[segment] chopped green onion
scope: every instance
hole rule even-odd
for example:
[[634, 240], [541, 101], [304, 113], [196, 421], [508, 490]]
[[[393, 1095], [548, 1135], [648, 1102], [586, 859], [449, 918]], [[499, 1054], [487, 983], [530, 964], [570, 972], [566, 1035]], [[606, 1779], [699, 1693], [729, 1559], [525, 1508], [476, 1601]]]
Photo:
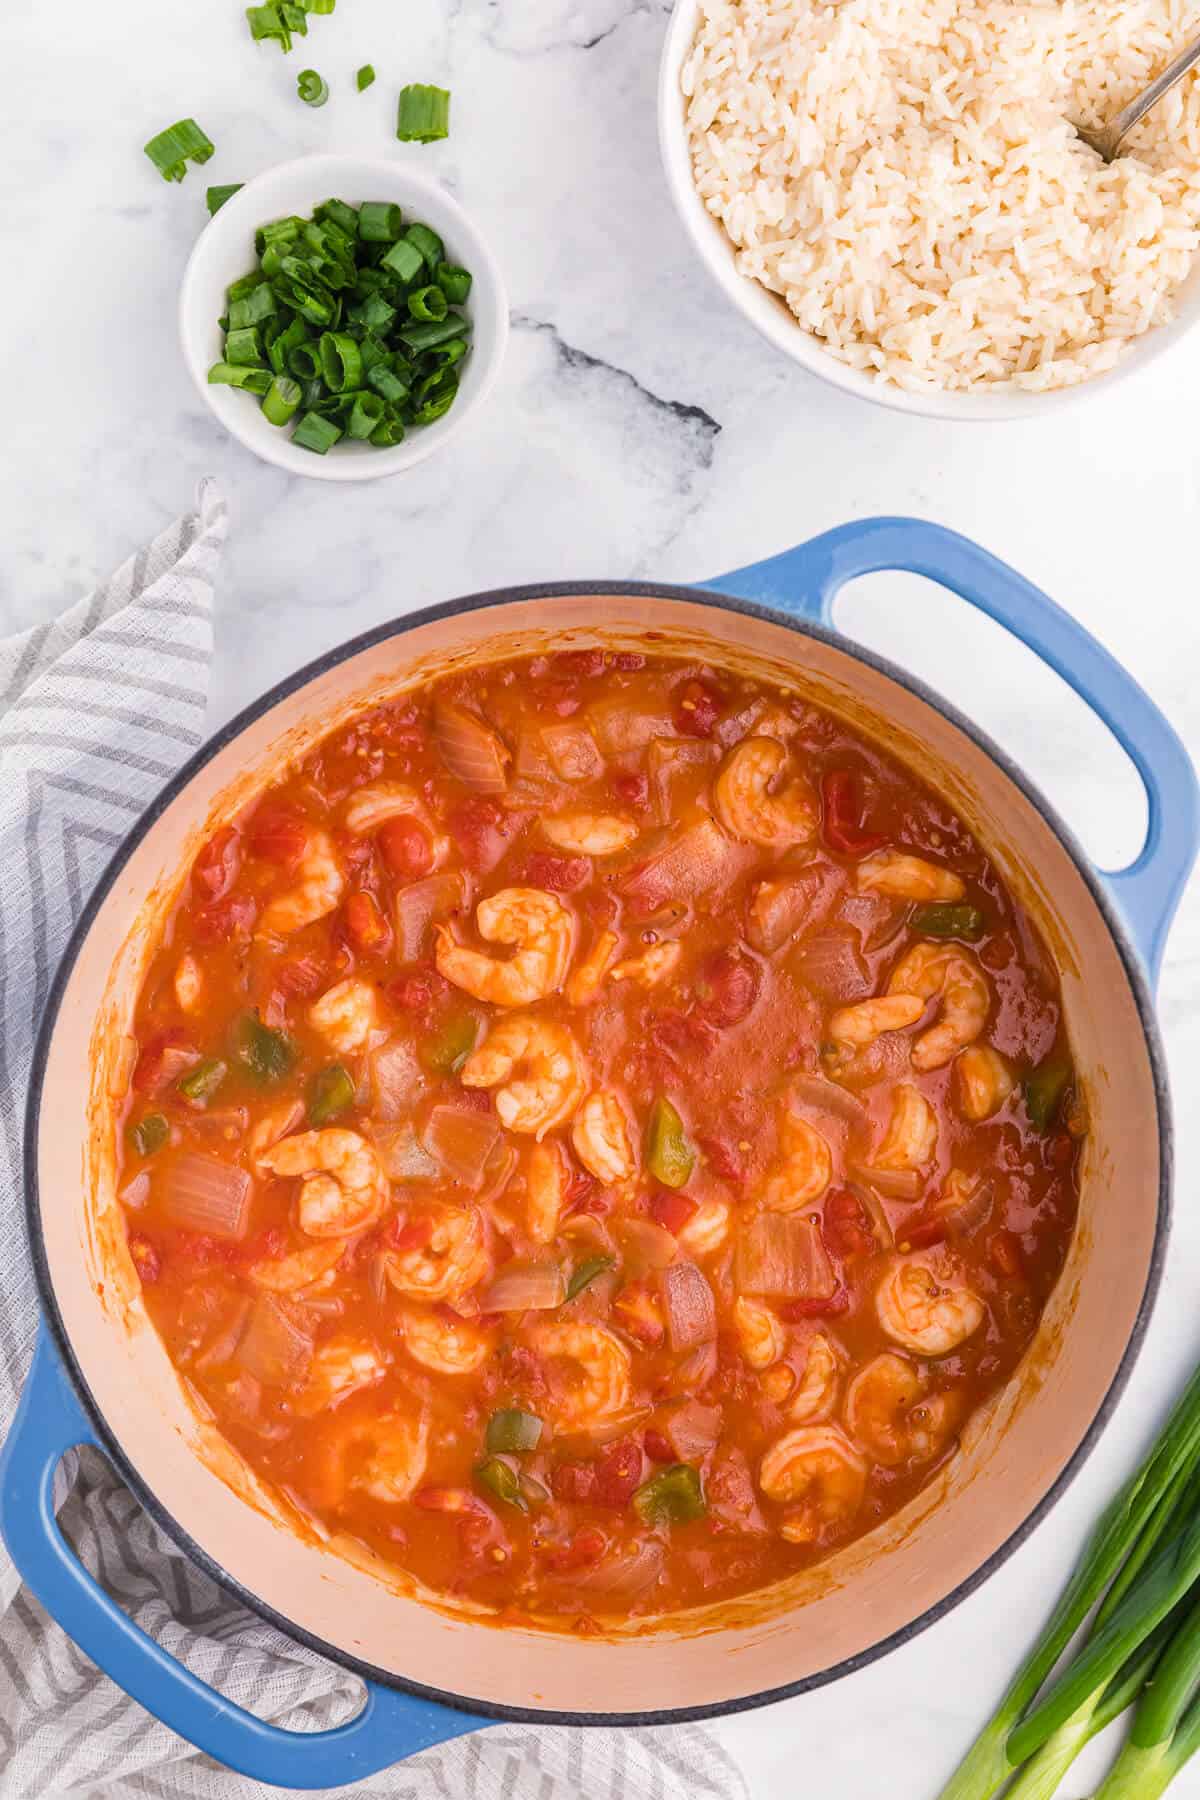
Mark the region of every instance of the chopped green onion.
[[976, 941], [984, 935], [987, 923], [981, 910], [970, 903], [926, 903], [913, 906], [909, 916], [909, 924], [919, 935], [937, 939], [948, 939], [952, 938]]
[[252, 326], [238, 329], [232, 329], [227, 332], [225, 343], [225, 360], [236, 366], [240, 365], [263, 366], [265, 360], [262, 350], [259, 333], [256, 327]]
[[449, 113], [450, 95], [448, 91], [437, 87], [415, 84], [402, 89], [399, 96], [396, 135], [399, 140], [427, 143], [446, 138], [449, 131]]
[[471, 273], [463, 268], [447, 264], [443, 261], [437, 265], [436, 279], [449, 304], [458, 306], [464, 304], [469, 295], [472, 283]]
[[428, 350], [425, 354], [426, 361], [437, 366], [452, 366], [464, 358], [467, 351], [466, 339], [460, 336], [449, 340]]
[[298, 96], [307, 104], [314, 107], [324, 106], [329, 96], [328, 84], [318, 72], [312, 69], [302, 70], [297, 79]]
[[319, 343], [309, 340], [296, 343], [287, 353], [287, 368], [294, 377], [302, 382], [322, 379], [322, 364]]
[[426, 1069], [432, 1073], [449, 1075], [458, 1071], [474, 1047], [478, 1033], [478, 1020], [470, 1013], [460, 1012], [452, 1014], [443, 1021], [436, 1034], [421, 1047], [420, 1058]]
[[490, 1416], [486, 1429], [485, 1443], [487, 1451], [492, 1455], [525, 1452], [536, 1448], [543, 1432], [543, 1422], [539, 1416], [518, 1409], [501, 1409]]
[[296, 1059], [295, 1047], [285, 1033], [265, 1026], [254, 1013], [243, 1016], [237, 1030], [235, 1049], [238, 1060], [253, 1079], [262, 1084], [268, 1084], [283, 1078], [291, 1069]]
[[256, 41], [278, 40], [284, 53], [290, 51], [292, 43], [291, 33], [278, 4], [270, 3], [246, 7], [246, 16], [252, 38]]
[[209, 384], [218, 385], [229, 385], [233, 387], [254, 391], [256, 384], [255, 377], [259, 375], [268, 375], [268, 371], [252, 366], [236, 366], [219, 360], [210, 367], [207, 377]]
[[353, 403], [346, 425], [347, 436], [352, 440], [367, 441], [384, 420], [384, 400], [375, 393], [362, 391], [353, 395]]
[[228, 1064], [217, 1058], [206, 1058], [179, 1078], [176, 1084], [177, 1090], [184, 1098], [193, 1103], [204, 1104], [214, 1095], [224, 1081], [228, 1072]]
[[232, 301], [229, 308], [229, 331], [235, 331], [254, 326], [277, 315], [277, 302], [269, 283], [264, 282], [257, 285], [246, 294]]
[[341, 428], [310, 410], [303, 415], [291, 441], [319, 454], [325, 454], [343, 435]]
[[165, 1145], [169, 1137], [169, 1125], [165, 1116], [160, 1113], [146, 1114], [137, 1124], [131, 1124], [128, 1133], [131, 1142], [138, 1155], [149, 1158]]
[[327, 15], [334, 13], [336, 0], [305, 0], [307, 10], [317, 15]]
[[397, 310], [379, 292], [373, 292], [351, 309], [348, 317], [362, 324], [367, 330], [385, 333], [390, 330], [397, 316]]
[[402, 283], [407, 286], [419, 275], [423, 266], [423, 259], [418, 249], [404, 238], [392, 245], [381, 260], [380, 267], [389, 271]]
[[565, 1292], [565, 1302], [571, 1301], [587, 1288], [598, 1276], [615, 1266], [615, 1257], [604, 1254], [596, 1254], [581, 1261], [572, 1273]]
[[319, 344], [322, 373], [327, 386], [335, 393], [358, 388], [362, 380], [362, 358], [357, 342], [346, 334], [327, 332], [322, 335]]
[[293, 3], [293, 0], [279, 0], [279, 9], [284, 25], [301, 36], [306, 36], [308, 31], [306, 12], [303, 5]]
[[389, 367], [384, 364], [369, 369], [367, 376], [368, 385], [378, 393], [384, 401], [394, 405], [400, 404], [407, 398], [410, 391], [409, 385]]
[[376, 73], [372, 65], [366, 64], [360, 67], [356, 74], [356, 80], [357, 88], [360, 93], [366, 90], [376, 80]]
[[333, 222], [352, 240], [358, 229], [358, 211], [338, 198], [331, 198], [317, 207], [314, 212], [314, 218], [319, 221], [328, 220]]
[[[302, 318], [294, 318], [271, 342], [268, 348], [268, 360], [274, 373], [279, 376], [291, 371], [290, 358], [293, 352], [308, 342], [308, 329]], [[319, 354], [314, 360], [319, 370]]]
[[527, 1510], [527, 1504], [521, 1492], [518, 1476], [510, 1465], [495, 1457], [491, 1457], [475, 1469], [475, 1476], [480, 1486], [484, 1488], [496, 1499], [506, 1504], [514, 1506], [523, 1511]]
[[640, 1486], [633, 1495], [634, 1508], [645, 1523], [654, 1525], [690, 1522], [706, 1515], [707, 1508], [698, 1471], [690, 1465], [679, 1462], [661, 1471]]
[[443, 257], [444, 246], [440, 237], [428, 227], [418, 222], [414, 222], [405, 231], [405, 240], [417, 249], [432, 277], [435, 273]]
[[375, 446], [381, 448], [395, 447], [402, 442], [405, 436], [405, 428], [402, 420], [394, 411], [389, 411], [380, 425], [372, 432], [370, 442]]
[[446, 297], [440, 286], [431, 284], [410, 293], [407, 303], [410, 316], [419, 321], [437, 321], [445, 318], [448, 310]]
[[458, 379], [449, 368], [436, 371], [421, 383], [417, 396], [418, 403], [413, 414], [413, 422], [422, 426], [430, 424], [448, 412], [456, 397], [458, 389]]
[[243, 182], [230, 184], [210, 186], [206, 191], [206, 203], [210, 216], [214, 216], [226, 202], [242, 188]]
[[300, 384], [290, 376], [276, 374], [263, 400], [263, 412], [269, 423], [280, 428], [289, 422], [300, 406], [302, 398], [302, 390]]
[[289, 215], [258, 228], [256, 232], [256, 252], [261, 256], [268, 244], [291, 245], [297, 242], [303, 229], [304, 221], [294, 215]]
[[1043, 1133], [1049, 1131], [1058, 1114], [1061, 1102], [1072, 1078], [1073, 1070], [1069, 1059], [1059, 1053], [1053, 1053], [1027, 1075], [1022, 1086], [1028, 1117], [1037, 1130]]
[[214, 144], [192, 118], [179, 121], [154, 137], [144, 145], [144, 151], [165, 180], [177, 182], [186, 178], [188, 160], [198, 164], [204, 164], [214, 154]]
[[343, 1064], [335, 1063], [319, 1071], [312, 1079], [307, 1097], [307, 1114], [310, 1124], [315, 1127], [325, 1126], [353, 1105], [355, 1097], [355, 1084]]
[[392, 203], [376, 202], [366, 202], [359, 208], [358, 233], [363, 242], [378, 243], [391, 243], [399, 239], [403, 225], [403, 217], [400, 207]]
[[682, 1119], [673, 1104], [660, 1095], [653, 1104], [646, 1132], [646, 1162], [649, 1172], [663, 1185], [673, 1189], [682, 1188], [690, 1178], [695, 1162], [695, 1152], [686, 1135]]
[[430, 349], [463, 335], [469, 328], [468, 321], [456, 314], [449, 314], [443, 321], [417, 322], [401, 327], [398, 334], [401, 341], [409, 350], [419, 353]]

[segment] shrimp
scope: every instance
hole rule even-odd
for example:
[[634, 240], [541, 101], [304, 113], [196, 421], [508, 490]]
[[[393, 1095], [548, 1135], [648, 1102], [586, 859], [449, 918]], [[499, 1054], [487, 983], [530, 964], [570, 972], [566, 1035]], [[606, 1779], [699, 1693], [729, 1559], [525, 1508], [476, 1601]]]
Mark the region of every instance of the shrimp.
[[757, 735], [743, 739], [729, 752], [714, 782], [713, 803], [719, 821], [732, 836], [767, 849], [782, 849], [807, 843], [816, 836], [819, 812], [808, 783], [797, 777], [775, 794], [769, 790], [790, 758], [787, 749], [775, 739]]
[[871, 1166], [879, 1169], [901, 1171], [918, 1169], [932, 1158], [936, 1151], [938, 1136], [937, 1117], [930, 1103], [916, 1087], [908, 1083], [900, 1083], [893, 1092], [890, 1119], [883, 1139], [871, 1158]]
[[530, 1153], [526, 1175], [526, 1223], [529, 1234], [537, 1243], [550, 1244], [557, 1234], [570, 1177], [565, 1153], [557, 1142], [535, 1143]]
[[260, 1116], [250, 1131], [248, 1144], [251, 1160], [257, 1172], [274, 1172], [262, 1162], [264, 1153], [289, 1134], [302, 1119], [304, 1111], [303, 1103], [297, 1097], [276, 1104]]
[[760, 1301], [738, 1296], [733, 1307], [733, 1321], [742, 1358], [754, 1371], [765, 1371], [780, 1361], [787, 1349], [787, 1332], [782, 1322], [773, 1310]]
[[173, 983], [176, 1000], [182, 1011], [189, 1013], [197, 1009], [202, 994], [203, 980], [198, 962], [190, 952], [185, 952], [177, 964]]
[[384, 1270], [391, 1285], [408, 1298], [430, 1301], [457, 1302], [486, 1276], [491, 1265], [481, 1212], [473, 1205], [462, 1208], [443, 1205], [435, 1212], [427, 1241], [408, 1249], [389, 1252], [384, 1257]]
[[692, 1257], [699, 1258], [712, 1254], [724, 1244], [728, 1236], [731, 1223], [731, 1210], [723, 1200], [712, 1197], [701, 1202], [697, 1210], [677, 1233], [678, 1242]]
[[889, 996], [914, 996], [926, 1001], [938, 996], [942, 1002], [940, 1019], [913, 1044], [912, 1062], [915, 1069], [926, 1071], [942, 1067], [983, 1032], [991, 1005], [991, 989], [974, 955], [960, 946], [922, 943], [912, 947], [895, 967], [888, 985]]
[[605, 1423], [629, 1408], [631, 1393], [631, 1361], [629, 1351], [619, 1337], [605, 1326], [594, 1324], [553, 1323], [544, 1325], [535, 1333], [535, 1346], [544, 1356], [570, 1365], [566, 1371], [559, 1370], [553, 1398], [556, 1424], [563, 1430], [583, 1430]]
[[292, 1293], [324, 1283], [344, 1255], [345, 1245], [341, 1239], [314, 1244], [281, 1257], [254, 1263], [247, 1271], [249, 1279], [257, 1286], [275, 1293]]
[[628, 848], [640, 834], [639, 828], [634, 821], [622, 815], [581, 811], [542, 820], [542, 831], [546, 838], [558, 848], [572, 853], [593, 856], [609, 856]]
[[537, 889], [516, 887], [502, 890], [480, 902], [475, 913], [478, 929], [485, 941], [513, 946], [515, 954], [505, 962], [458, 943], [446, 926], [438, 926], [435, 959], [439, 973], [478, 1000], [505, 1007], [527, 1006], [560, 990], [574, 950], [575, 926], [574, 916], [555, 894]]
[[388, 1504], [399, 1504], [409, 1499], [422, 1479], [427, 1461], [427, 1418], [423, 1410], [416, 1418], [395, 1411], [371, 1421], [363, 1421], [363, 1435], [371, 1447], [351, 1479], [351, 1485], [376, 1500]]
[[789, 1108], [785, 1108], [780, 1127], [781, 1162], [765, 1183], [761, 1193], [761, 1203], [769, 1211], [790, 1213], [818, 1199], [828, 1186], [832, 1176], [832, 1156], [829, 1144], [820, 1131]]
[[590, 1078], [587, 1062], [568, 1028], [532, 1015], [515, 1014], [499, 1020], [483, 1044], [469, 1054], [459, 1076], [464, 1087], [496, 1089], [494, 1106], [502, 1124], [507, 1130], [535, 1136], [538, 1141], [574, 1114], [587, 1091]]
[[823, 1333], [816, 1333], [809, 1342], [803, 1373], [789, 1408], [790, 1417], [797, 1422], [814, 1422], [827, 1418], [833, 1411], [837, 1395], [839, 1372], [838, 1357], [829, 1339]]
[[309, 1008], [308, 1021], [339, 1054], [349, 1054], [365, 1048], [378, 1022], [375, 990], [370, 984], [355, 978], [346, 978], [331, 987]]
[[964, 882], [951, 871], [912, 855], [893, 849], [879, 851], [867, 857], [856, 866], [855, 881], [858, 889], [916, 901], [953, 902], [961, 899], [966, 891]]
[[896, 992], [885, 997], [866, 1000], [835, 1010], [829, 1021], [829, 1036], [833, 1049], [832, 1061], [837, 1064], [849, 1061], [856, 1052], [869, 1048], [883, 1034], [904, 1029], [915, 1023], [925, 1011], [925, 1002], [914, 995]]
[[572, 1129], [572, 1146], [587, 1171], [603, 1182], [613, 1184], [630, 1179], [636, 1173], [637, 1159], [627, 1117], [621, 1101], [612, 1089], [599, 1089], [590, 1094], [577, 1113]]
[[927, 1462], [937, 1455], [961, 1417], [961, 1400], [950, 1392], [928, 1394], [928, 1380], [910, 1360], [894, 1352], [884, 1352], [861, 1369], [849, 1386], [844, 1414], [850, 1433], [877, 1464], [891, 1468], [910, 1461]]
[[442, 1315], [409, 1307], [401, 1313], [401, 1326], [407, 1352], [420, 1364], [438, 1374], [453, 1376], [471, 1373], [483, 1363], [491, 1352], [495, 1341], [494, 1334], [448, 1312]]
[[876, 1314], [885, 1333], [901, 1346], [924, 1356], [941, 1356], [949, 1353], [973, 1334], [983, 1323], [987, 1310], [979, 1297], [956, 1277], [953, 1265], [947, 1257], [916, 1256], [897, 1257], [876, 1292]]
[[298, 884], [270, 902], [259, 917], [256, 934], [260, 937], [284, 937], [322, 918], [334, 910], [342, 895], [345, 879], [329, 835], [321, 829], [310, 829], [304, 850], [296, 868]]
[[620, 944], [619, 934], [605, 929], [599, 935], [587, 955], [571, 974], [566, 985], [566, 996], [571, 1006], [580, 1007], [590, 1004], [598, 995], [606, 975], [613, 962]]
[[669, 977], [677, 967], [682, 957], [682, 945], [677, 941], [667, 941], [650, 947], [641, 956], [618, 963], [612, 970], [612, 981], [632, 980], [644, 988], [649, 988]]
[[868, 1469], [865, 1459], [837, 1425], [798, 1426], [784, 1433], [764, 1454], [759, 1469], [759, 1486], [770, 1500], [793, 1506], [780, 1525], [780, 1533], [789, 1542], [808, 1543], [846, 1527], [860, 1509], [864, 1496]]
[[377, 1223], [389, 1199], [388, 1185], [376, 1149], [356, 1132], [337, 1127], [297, 1134], [260, 1153], [259, 1165], [277, 1176], [303, 1176], [297, 1211], [298, 1226], [309, 1236], [318, 1238], [343, 1237]]
[[307, 1382], [293, 1403], [294, 1410], [302, 1416], [311, 1417], [336, 1405], [353, 1393], [378, 1382], [386, 1373], [386, 1362], [374, 1343], [347, 1335], [339, 1335], [327, 1340], [315, 1349]]
[[954, 1061], [953, 1076], [959, 1109], [965, 1118], [973, 1122], [981, 1122], [996, 1113], [1009, 1097], [1015, 1085], [1015, 1077], [1006, 1060], [991, 1046], [974, 1044], [961, 1051]]
[[433, 856], [432, 867], [436, 869], [445, 861], [450, 849], [449, 838], [438, 834], [424, 801], [415, 789], [405, 782], [382, 780], [364, 786], [351, 795], [345, 806], [344, 821], [347, 829], [355, 835], [363, 835], [374, 831], [391, 819], [402, 816], [413, 817], [429, 835]]

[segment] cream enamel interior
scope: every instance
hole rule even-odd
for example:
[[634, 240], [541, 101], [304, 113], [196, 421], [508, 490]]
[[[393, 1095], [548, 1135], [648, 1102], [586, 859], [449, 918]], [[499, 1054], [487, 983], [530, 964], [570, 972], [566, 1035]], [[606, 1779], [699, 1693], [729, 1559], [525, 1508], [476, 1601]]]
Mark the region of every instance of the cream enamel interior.
[[[851, 653], [772, 622], [674, 597], [571, 596], [511, 600], [406, 629], [339, 662], [263, 713], [214, 755], [153, 822], [100, 906], [68, 980], [47, 1060], [36, 1149], [41, 1220], [48, 1270], [65, 1332], [98, 1408], [146, 1488], [211, 1559], [277, 1613], [337, 1651], [419, 1684], [496, 1706], [615, 1713], [722, 1705], [816, 1675], [896, 1634], [968, 1580], [1025, 1520], [1065, 1468], [1102, 1405], [1134, 1329], [1153, 1259], [1159, 1207], [1160, 1130], [1153, 1071], [1134, 991], [1107, 924], [1073, 861], [1034, 805], [987, 754], [939, 711]], [[338, 719], [455, 663], [594, 639], [644, 642], [647, 630], [662, 633], [662, 650], [693, 648], [780, 677], [886, 745], [949, 796], [989, 848], [1045, 933], [1061, 969], [1069, 1026], [1091, 1113], [1079, 1227], [1065, 1272], [1019, 1376], [972, 1428], [962, 1453], [901, 1516], [811, 1572], [764, 1594], [687, 1617], [595, 1639], [507, 1628], [433, 1606], [284, 1518], [197, 1418], [134, 1296], [116, 1219], [108, 1090], [122, 1085], [121, 1051], [148, 945], [204, 830], [244, 802], [282, 758], [321, 738]]]

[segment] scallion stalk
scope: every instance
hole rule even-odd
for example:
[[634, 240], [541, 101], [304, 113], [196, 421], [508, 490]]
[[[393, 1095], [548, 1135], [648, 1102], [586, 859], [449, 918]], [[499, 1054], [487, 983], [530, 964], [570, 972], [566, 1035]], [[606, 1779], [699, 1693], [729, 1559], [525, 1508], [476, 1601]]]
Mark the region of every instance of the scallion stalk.
[[376, 73], [372, 65], [366, 63], [358, 69], [356, 75], [357, 90], [361, 93], [371, 86], [376, 78]]
[[239, 183], [211, 186], [206, 190], [206, 203], [210, 216], [214, 216], [220, 209], [245, 184]]
[[299, 98], [309, 105], [315, 107], [323, 106], [329, 98], [329, 88], [327, 83], [318, 71], [311, 69], [302, 70], [297, 79], [297, 87]]
[[186, 177], [188, 160], [200, 165], [207, 162], [214, 153], [214, 145], [193, 118], [187, 118], [179, 121], [154, 137], [145, 144], [144, 151], [165, 180], [176, 182], [182, 181]]
[[427, 143], [446, 138], [449, 133], [449, 91], [432, 86], [413, 84], [401, 89], [398, 102], [396, 135], [399, 140]]

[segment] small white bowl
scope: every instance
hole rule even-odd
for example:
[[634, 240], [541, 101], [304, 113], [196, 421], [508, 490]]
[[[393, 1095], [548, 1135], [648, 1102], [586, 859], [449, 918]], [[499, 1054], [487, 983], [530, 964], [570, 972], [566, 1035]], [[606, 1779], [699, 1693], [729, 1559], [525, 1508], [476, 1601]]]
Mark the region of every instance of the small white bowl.
[[737, 270], [732, 242], [701, 200], [693, 178], [681, 74], [700, 24], [701, 0], [676, 0], [659, 67], [658, 118], [660, 149], [666, 179], [675, 207], [698, 255], [725, 295], [758, 331], [789, 358], [828, 383], [868, 401], [901, 412], [950, 420], [988, 422], [1045, 415], [1129, 376], [1168, 350], [1200, 317], [1200, 258], [1177, 293], [1175, 319], [1135, 340], [1112, 369], [1081, 383], [1044, 392], [1028, 392], [1015, 388], [978, 392], [911, 392], [851, 368], [823, 348], [819, 340], [799, 325], [782, 298]]
[[[489, 394], [500, 368], [508, 336], [508, 303], [503, 277], [490, 248], [470, 218], [440, 185], [414, 173], [400, 161], [316, 154], [282, 164], [249, 181], [208, 223], [191, 253], [180, 290], [179, 320], [183, 354], [198, 390], [220, 423], [240, 442], [263, 459], [292, 473], [328, 481], [362, 481], [398, 473], [419, 463], [456, 437]], [[224, 312], [226, 287], [256, 266], [255, 229], [289, 213], [308, 217], [319, 204], [333, 196], [355, 206], [368, 199], [399, 204], [406, 220], [427, 223], [445, 242], [448, 260], [469, 269], [474, 280], [465, 309], [473, 327], [458, 394], [448, 413], [428, 426], [413, 428], [400, 445], [385, 450], [342, 438], [324, 457], [292, 443], [292, 426], [272, 427], [253, 396], [224, 385], [209, 385], [206, 371], [222, 354], [223, 336], [217, 321]]]

